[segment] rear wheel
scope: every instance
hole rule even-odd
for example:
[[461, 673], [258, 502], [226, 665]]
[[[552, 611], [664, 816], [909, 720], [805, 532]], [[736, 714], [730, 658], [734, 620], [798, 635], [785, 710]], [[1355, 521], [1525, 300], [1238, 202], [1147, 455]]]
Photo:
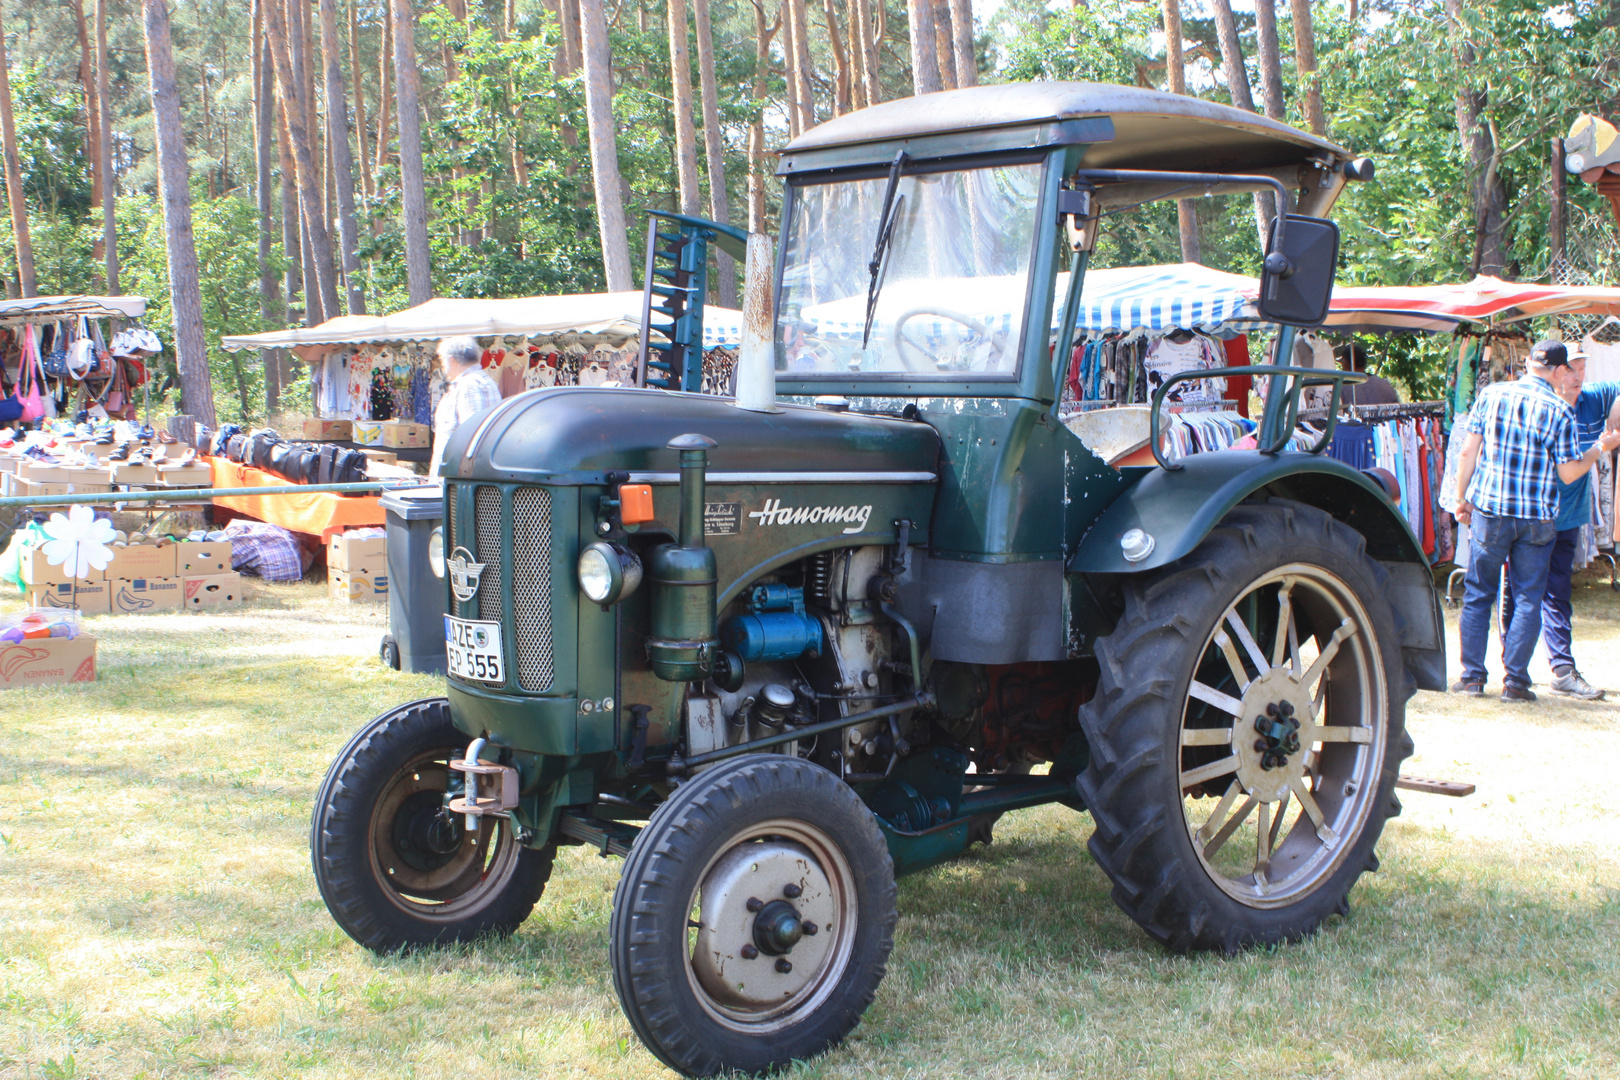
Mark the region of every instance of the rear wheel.
[[1385, 573], [1365, 554], [1361, 535], [1314, 508], [1275, 501], [1238, 508], [1185, 560], [1127, 586], [1125, 613], [1114, 633], [1097, 644], [1101, 673], [1097, 695], [1080, 712], [1092, 759], [1076, 785], [1097, 823], [1089, 848], [1114, 883], [1113, 898], [1151, 935], [1176, 950], [1222, 948], [1297, 939], [1314, 932], [1330, 914], [1348, 912], [1348, 893], [1363, 871], [1376, 868], [1374, 849], [1386, 817], [1400, 810], [1393, 790], [1400, 763], [1413, 749], [1404, 727], [1404, 704], [1415, 687], [1402, 662], [1395, 615], [1384, 595]]
[[321, 894], [337, 923], [359, 943], [379, 953], [470, 940], [484, 935], [512, 933], [531, 912], [549, 877], [555, 849], [534, 850], [519, 845], [507, 821], [483, 816], [476, 831], [465, 830], [463, 815], [448, 813], [443, 799], [453, 776], [447, 762], [462, 754], [469, 740], [452, 722], [447, 700], [417, 700], [373, 719], [350, 741], [331, 766], [317, 798], [311, 835], [312, 863]]
[[892, 947], [896, 893], [890, 856], [873, 816], [846, 785], [823, 769], [794, 757], [760, 754], [719, 764], [685, 784], [663, 805], [638, 837], [616, 890], [610, 930], [614, 983], [624, 1010], [642, 1041], [664, 1063], [685, 1075], [767, 1072], [822, 1053], [844, 1039], [872, 1001]]

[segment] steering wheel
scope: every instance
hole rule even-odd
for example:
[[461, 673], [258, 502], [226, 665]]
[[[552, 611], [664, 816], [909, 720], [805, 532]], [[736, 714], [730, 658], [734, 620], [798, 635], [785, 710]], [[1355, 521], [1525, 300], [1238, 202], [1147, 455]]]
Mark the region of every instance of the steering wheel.
[[[892, 322], [889, 334], [889, 345], [910, 370], [921, 373], [938, 373], [943, 363], [940, 358], [904, 332], [905, 323], [920, 315], [930, 315], [951, 320], [968, 328], [975, 335], [964, 347], [975, 345], [984, 340], [992, 340], [999, 334], [991, 329], [990, 321], [970, 316], [939, 305], [924, 305], [907, 310]], [[915, 363], [907, 348], [921, 355], [925, 360], [923, 364]]]

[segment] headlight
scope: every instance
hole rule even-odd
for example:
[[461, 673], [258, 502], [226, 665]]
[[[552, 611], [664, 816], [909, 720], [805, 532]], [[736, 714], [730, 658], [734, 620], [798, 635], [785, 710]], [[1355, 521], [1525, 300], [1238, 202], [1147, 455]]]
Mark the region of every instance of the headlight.
[[445, 573], [444, 538], [442, 526], [433, 529], [430, 535], [428, 543], [428, 557], [431, 569], [436, 577], [443, 580]]
[[633, 593], [641, 581], [642, 567], [638, 557], [631, 551], [613, 543], [598, 541], [589, 545], [582, 551], [578, 561], [578, 580], [582, 592], [593, 603], [609, 605]]

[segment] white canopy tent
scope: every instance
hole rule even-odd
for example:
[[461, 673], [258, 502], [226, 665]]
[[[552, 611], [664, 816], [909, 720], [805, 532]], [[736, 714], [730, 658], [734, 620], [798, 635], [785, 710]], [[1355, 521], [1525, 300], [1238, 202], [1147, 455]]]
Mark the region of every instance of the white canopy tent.
[[[225, 336], [221, 343], [226, 350], [282, 348], [300, 349], [308, 346], [353, 345], [378, 342], [438, 340], [449, 336], [512, 337], [573, 332], [598, 335], [616, 344], [639, 335], [642, 292], [633, 292], [491, 299], [438, 298], [387, 316], [340, 316], [313, 327], [249, 335]], [[741, 312], [711, 305], [704, 308], [704, 347], [737, 346], [741, 341]]]
[[141, 296], [116, 296], [62, 295], [0, 300], [0, 325], [13, 325], [25, 323], [37, 323], [81, 317], [98, 318], [138, 318], [145, 314], [147, 299]]

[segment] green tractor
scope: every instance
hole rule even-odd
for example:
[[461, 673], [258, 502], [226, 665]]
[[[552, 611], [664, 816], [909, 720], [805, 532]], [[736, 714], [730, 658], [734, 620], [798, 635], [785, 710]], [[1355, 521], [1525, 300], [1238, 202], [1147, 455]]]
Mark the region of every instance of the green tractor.
[[[449, 670], [445, 696], [402, 705], [367, 724], [337, 756], [317, 797], [312, 833], [314, 871], [332, 916], [358, 942], [380, 953], [514, 932], [541, 897], [560, 843], [624, 856], [609, 929], [613, 979], [624, 1011], [647, 1048], [679, 1073], [766, 1072], [838, 1045], [874, 998], [894, 941], [897, 877], [956, 857], [1010, 810], [1057, 802], [1092, 815], [1089, 849], [1132, 919], [1170, 950], [1232, 950], [1305, 938], [1346, 904], [1396, 803], [1397, 767], [1411, 751], [1403, 707], [1415, 687], [1444, 688], [1443, 620], [1422, 547], [1378, 480], [1321, 454], [1288, 449], [1303, 388], [1359, 378], [1293, 367], [1246, 368], [1270, 387], [1256, 449], [1206, 453], [1145, 467], [1111, 468], [1057, 417], [1087, 263], [1103, 216], [1157, 199], [1260, 190], [1280, 199], [1258, 301], [1288, 357], [1295, 327], [1321, 323], [1331, 289], [1338, 231], [1323, 217], [1346, 183], [1372, 171], [1334, 145], [1256, 115], [1185, 97], [1097, 84], [1038, 83], [966, 89], [879, 105], [820, 125], [786, 146], [780, 254], [750, 258], [748, 324], [736, 398], [681, 392], [693, 363], [673, 346], [647, 368], [677, 389], [554, 388], [517, 395], [465, 426], [449, 441], [443, 540]], [[690, 258], [656, 274], [655, 309], [701, 316], [703, 274]], [[663, 253], [735, 231], [685, 218]]]

